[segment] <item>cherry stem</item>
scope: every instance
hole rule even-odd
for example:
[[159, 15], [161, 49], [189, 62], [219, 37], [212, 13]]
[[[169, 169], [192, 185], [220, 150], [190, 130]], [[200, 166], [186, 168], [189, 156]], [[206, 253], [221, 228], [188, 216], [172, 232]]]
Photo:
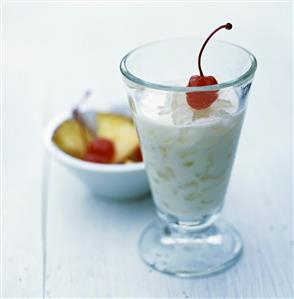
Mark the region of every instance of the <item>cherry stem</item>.
[[78, 103], [75, 107], [72, 112], [73, 117], [79, 124], [83, 132], [83, 137], [87, 136], [86, 135], [86, 130], [84, 129], [87, 129], [94, 139], [95, 137], [96, 139], [97, 135], [96, 132], [91, 128], [87, 125], [87, 123], [84, 119], [82, 114], [79, 109], [79, 106], [83, 103], [88, 100], [88, 99], [92, 94], [93, 93], [89, 90], [87, 90], [82, 97]]
[[201, 59], [203, 51], [206, 46], [208, 42], [215, 33], [222, 29], [226, 29], [228, 30], [232, 29], [232, 25], [231, 23], [227, 23], [227, 24], [220, 26], [213, 31], [207, 38], [203, 44], [199, 53], [198, 58], [198, 67], [200, 74], [200, 76], [204, 76], [201, 66]]

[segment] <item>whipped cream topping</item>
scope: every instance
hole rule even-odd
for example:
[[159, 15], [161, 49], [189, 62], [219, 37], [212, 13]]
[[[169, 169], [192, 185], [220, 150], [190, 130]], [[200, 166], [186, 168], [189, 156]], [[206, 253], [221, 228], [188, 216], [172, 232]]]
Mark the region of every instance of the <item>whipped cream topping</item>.
[[229, 115], [234, 114], [238, 109], [238, 96], [231, 90], [223, 90], [218, 92], [218, 98], [208, 109], [196, 110], [190, 107], [187, 102], [185, 93], [169, 93], [169, 94], [157, 92], [158, 93], [149, 93], [142, 98], [141, 99], [141, 113], [145, 116], [152, 119], [161, 121], [168, 124], [179, 125], [189, 125], [196, 123], [210, 121]]

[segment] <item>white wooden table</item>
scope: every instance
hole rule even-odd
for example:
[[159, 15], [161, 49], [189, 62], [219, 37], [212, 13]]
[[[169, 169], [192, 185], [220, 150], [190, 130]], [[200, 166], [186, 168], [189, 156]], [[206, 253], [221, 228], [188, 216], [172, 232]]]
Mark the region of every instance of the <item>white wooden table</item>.
[[[148, 4], [40, 3], [3, 3], [3, 102], [2, 119], [3, 129], [2, 250], [2, 297], [7, 298], [25, 298], [42, 297], [43, 278], [46, 282], [46, 297], [113, 298], [123, 297], [150, 298], [293, 298], [293, 248], [292, 155], [292, 91], [293, 77], [291, 4], [244, 4]], [[51, 117], [69, 108], [89, 86], [95, 89], [95, 103], [105, 108], [126, 101], [118, 67], [121, 57], [129, 50], [143, 43], [162, 38], [185, 35], [205, 35], [216, 26], [230, 20], [235, 28], [229, 33], [222, 33], [219, 37], [243, 45], [256, 54], [259, 65], [252, 92], [223, 216], [234, 224], [242, 234], [245, 245], [244, 255], [236, 266], [221, 274], [201, 279], [177, 279], [151, 271], [138, 259], [137, 242], [140, 232], [155, 216], [151, 198], [127, 204], [116, 204], [91, 196], [82, 184], [65, 169], [45, 155], [41, 142], [42, 128]], [[41, 202], [44, 197], [48, 198], [47, 241], [47, 270], [44, 278], [42, 265]]]

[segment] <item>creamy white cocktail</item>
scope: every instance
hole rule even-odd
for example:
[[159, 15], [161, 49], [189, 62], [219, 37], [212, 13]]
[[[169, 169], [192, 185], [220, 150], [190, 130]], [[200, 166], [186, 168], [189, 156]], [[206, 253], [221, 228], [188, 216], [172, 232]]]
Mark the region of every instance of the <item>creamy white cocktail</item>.
[[[140, 143], [156, 209], [159, 219], [150, 224], [143, 232], [139, 241], [139, 251], [142, 258], [150, 267], [165, 273], [182, 277], [202, 276], [223, 270], [236, 262], [242, 254], [242, 242], [238, 233], [231, 224], [219, 217], [227, 189], [246, 108], [248, 94], [256, 68], [256, 58], [245, 49], [228, 43], [212, 42], [208, 45], [205, 57], [204, 72], [201, 63], [202, 53], [209, 39], [218, 31], [223, 29], [232, 30], [232, 25], [228, 23], [215, 29], [205, 41], [196, 39], [173, 39], [156, 42], [137, 48], [126, 55], [121, 62], [121, 71], [126, 84], [129, 101], [140, 139]], [[200, 49], [198, 56], [198, 70], [195, 72], [195, 49]]]
[[192, 109], [187, 103], [185, 94], [175, 93], [168, 96], [159, 92], [154, 92], [142, 97], [135, 118], [138, 129], [145, 162], [149, 176], [153, 197], [159, 210], [184, 221], [200, 221], [204, 217], [216, 214], [221, 208], [226, 191], [230, 175], [243, 118], [244, 110], [239, 110], [238, 97], [232, 92], [221, 92], [219, 98], [212, 106], [203, 110]]

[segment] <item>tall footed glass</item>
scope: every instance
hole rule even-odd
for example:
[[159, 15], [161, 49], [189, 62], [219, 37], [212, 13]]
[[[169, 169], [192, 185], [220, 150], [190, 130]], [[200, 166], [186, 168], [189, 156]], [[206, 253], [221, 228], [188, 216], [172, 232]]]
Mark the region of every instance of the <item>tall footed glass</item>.
[[[194, 39], [171, 39], [148, 44], [136, 49], [125, 56], [121, 63], [121, 70], [127, 90], [129, 100], [140, 139], [141, 146], [154, 201], [159, 219], [149, 225], [142, 234], [139, 243], [140, 256], [148, 265], [157, 270], [169, 274], [184, 277], [202, 276], [221, 271], [235, 263], [240, 257], [242, 250], [242, 241], [234, 227], [219, 217], [224, 201], [246, 108], [248, 94], [257, 65], [255, 57], [248, 51], [238, 46], [223, 42], [211, 42], [205, 53], [203, 68], [207, 75], [214, 75], [219, 82], [216, 86], [186, 87], [191, 75], [197, 74], [196, 63], [196, 54], [203, 40]], [[202, 95], [217, 94], [217, 99], [209, 108], [198, 110], [192, 108], [187, 101], [187, 93]]]

